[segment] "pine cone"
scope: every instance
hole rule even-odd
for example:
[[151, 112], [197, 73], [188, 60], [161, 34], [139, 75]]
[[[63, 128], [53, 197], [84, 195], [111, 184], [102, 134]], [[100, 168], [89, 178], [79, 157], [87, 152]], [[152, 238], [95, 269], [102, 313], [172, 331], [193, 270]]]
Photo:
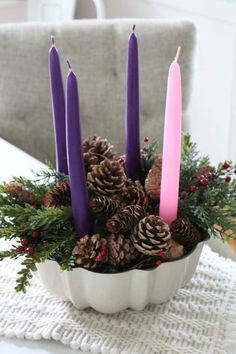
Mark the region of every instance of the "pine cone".
[[84, 268], [94, 270], [101, 264], [103, 257], [103, 253], [105, 249], [106, 251], [106, 243], [107, 243], [106, 239], [102, 238], [101, 238], [99, 234], [94, 234], [96, 235], [90, 236], [86, 235], [78, 241], [77, 242], [72, 252], [72, 255], [75, 256], [77, 265]]
[[86, 173], [90, 172], [92, 170], [93, 166], [99, 164], [99, 160], [98, 156], [90, 152], [87, 152], [83, 154], [84, 160], [84, 162]]
[[170, 246], [170, 239], [171, 237], [169, 227], [161, 218], [155, 215], [150, 215], [142, 219], [136, 227], [134, 232], [131, 237], [132, 240], [136, 249], [142, 254], [155, 256], [159, 254], [168, 250]]
[[212, 166], [208, 165], [203, 165], [198, 169], [197, 173], [197, 177], [203, 175], [204, 175], [204, 176], [212, 173], [213, 171], [214, 173], [214, 168]]
[[10, 196], [15, 198], [20, 202], [32, 205], [36, 205], [40, 202], [39, 201], [35, 194], [29, 190], [22, 184], [14, 181], [4, 185], [5, 189], [5, 192], [9, 194]]
[[98, 218], [108, 218], [112, 216], [112, 215], [116, 213], [119, 207], [119, 201], [105, 196], [97, 196], [90, 199], [89, 203], [92, 214]]
[[123, 208], [119, 211], [109, 219], [107, 221], [106, 226], [109, 232], [114, 233], [120, 233], [120, 232], [124, 233], [131, 230], [139, 221], [141, 219], [145, 216], [146, 213], [144, 208], [138, 205], [130, 205], [128, 206]]
[[160, 197], [161, 174], [162, 172], [162, 158], [159, 156], [154, 162], [152, 168], [150, 169], [145, 181], [145, 189], [148, 194], [154, 199], [159, 199]]
[[94, 166], [91, 172], [88, 173], [87, 180], [89, 190], [102, 195], [109, 195], [120, 192], [124, 188], [125, 176], [124, 170], [117, 160], [110, 160], [106, 159], [99, 164]]
[[181, 245], [183, 245], [186, 250], [186, 251], [190, 251], [196, 244], [200, 242], [202, 238], [201, 234], [193, 224], [186, 218], [178, 218], [172, 222], [170, 226], [170, 230], [172, 238]]
[[108, 141], [107, 139], [95, 136], [91, 137], [89, 136], [88, 138], [84, 140], [83, 145], [83, 149], [84, 153], [89, 153], [97, 156], [98, 158], [98, 162], [100, 162], [105, 159], [112, 159], [114, 158], [113, 147]]
[[142, 186], [141, 185], [139, 186], [134, 182], [132, 180], [132, 183], [126, 183], [126, 185], [122, 192], [121, 193], [121, 197], [122, 203], [123, 201], [125, 205], [139, 205], [144, 207], [145, 208], [147, 207], [148, 203], [148, 198]]
[[68, 181], [63, 181], [65, 182], [61, 182], [58, 186], [56, 186], [47, 192], [44, 197], [44, 203], [45, 207], [49, 208], [50, 207], [59, 208], [63, 206], [70, 206], [71, 204], [70, 187]]
[[138, 253], [134, 247], [130, 239], [126, 238], [123, 234], [111, 234], [108, 238], [108, 252], [109, 262], [110, 264], [119, 268], [128, 268], [137, 257]]
[[175, 241], [171, 239], [170, 242], [170, 247], [165, 253], [162, 258], [163, 260], [168, 261], [176, 260], [180, 258], [184, 255], [184, 248], [183, 246], [179, 244]]

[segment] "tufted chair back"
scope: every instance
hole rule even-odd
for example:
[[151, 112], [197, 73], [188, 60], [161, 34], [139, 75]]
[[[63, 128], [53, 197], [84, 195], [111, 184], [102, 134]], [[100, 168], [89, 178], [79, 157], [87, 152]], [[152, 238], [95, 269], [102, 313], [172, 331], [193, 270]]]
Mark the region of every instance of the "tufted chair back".
[[[108, 137], [120, 153], [124, 152], [124, 134], [127, 44], [127, 40], [133, 24], [133, 20], [124, 19], [96, 21], [92, 20], [72, 21], [68, 23], [58, 24], [49, 24], [31, 23], [0, 26], [0, 65], [1, 69], [0, 88], [0, 136], [41, 160], [49, 159], [54, 162], [54, 144], [48, 69], [48, 51], [51, 44], [50, 39], [51, 34], [55, 35], [57, 47], [60, 55], [64, 83], [68, 72], [65, 59], [69, 59], [78, 78], [83, 137], [92, 134], [96, 134]], [[160, 149], [162, 144], [163, 125], [168, 67], [175, 55], [178, 44], [183, 47], [179, 61], [182, 71], [183, 91], [183, 118], [186, 122], [186, 112], [190, 98], [192, 61], [194, 52], [195, 40], [195, 27], [190, 21], [177, 21], [141, 20], [135, 20], [139, 46], [141, 134], [160, 140]]]

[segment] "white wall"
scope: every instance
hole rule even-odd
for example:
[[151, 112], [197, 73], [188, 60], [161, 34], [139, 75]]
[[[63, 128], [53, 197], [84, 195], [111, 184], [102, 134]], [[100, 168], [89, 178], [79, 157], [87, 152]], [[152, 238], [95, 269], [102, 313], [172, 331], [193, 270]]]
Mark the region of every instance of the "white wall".
[[198, 28], [198, 44], [197, 49], [193, 91], [191, 104], [189, 108], [189, 114], [190, 118], [189, 125], [190, 131], [193, 137], [198, 143], [204, 153], [208, 153], [214, 162], [226, 159], [232, 159], [236, 161], [236, 79], [236, 4], [221, 0], [206, 1], [204, 0], [193, 1], [183, 0], [147, 0], [143, 2], [149, 3], [159, 18], [175, 18], [186, 17], [195, 21]]
[[27, 2], [24, 0], [0, 0], [0, 23], [13, 22], [22, 22], [26, 20], [27, 14]]

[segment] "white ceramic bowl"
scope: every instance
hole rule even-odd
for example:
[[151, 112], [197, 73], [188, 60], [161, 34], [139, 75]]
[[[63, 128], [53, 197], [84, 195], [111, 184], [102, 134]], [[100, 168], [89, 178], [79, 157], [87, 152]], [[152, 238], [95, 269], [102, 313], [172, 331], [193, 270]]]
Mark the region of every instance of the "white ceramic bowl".
[[76, 268], [71, 271], [62, 271], [56, 261], [47, 261], [37, 265], [37, 276], [50, 293], [62, 299], [71, 301], [74, 306], [79, 309], [84, 309], [90, 307], [102, 313], [115, 313], [128, 308], [136, 310], [143, 310], [148, 303], [159, 304], [167, 301], [182, 287], [191, 279], [195, 271], [200, 257], [204, 242], [202, 241], [188, 254], [179, 260], [163, 263], [157, 268], [150, 270], [132, 270], [114, 274], [107, 274], [97, 273], [81, 268]]

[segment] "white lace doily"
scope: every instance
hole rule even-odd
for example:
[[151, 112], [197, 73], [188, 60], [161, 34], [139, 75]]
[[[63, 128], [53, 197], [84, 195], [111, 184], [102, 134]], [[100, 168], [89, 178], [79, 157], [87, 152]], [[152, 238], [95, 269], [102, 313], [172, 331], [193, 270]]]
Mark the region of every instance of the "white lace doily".
[[201, 259], [194, 277], [189, 285], [183, 289], [179, 290], [175, 297], [168, 303], [156, 306], [150, 305], [140, 312], [131, 310], [127, 310], [114, 315], [104, 315], [91, 310], [79, 311], [69, 303], [55, 298], [48, 293], [37, 280], [33, 279], [31, 286], [26, 295], [14, 293], [16, 265], [15, 261], [5, 261], [0, 264], [0, 335], [21, 338], [40, 340], [41, 338], [57, 340], [76, 349], [106, 354], [131, 353], [150, 354], [154, 353], [161, 354], [186, 353], [211, 354], [236, 353], [236, 263], [220, 257], [205, 246]]

